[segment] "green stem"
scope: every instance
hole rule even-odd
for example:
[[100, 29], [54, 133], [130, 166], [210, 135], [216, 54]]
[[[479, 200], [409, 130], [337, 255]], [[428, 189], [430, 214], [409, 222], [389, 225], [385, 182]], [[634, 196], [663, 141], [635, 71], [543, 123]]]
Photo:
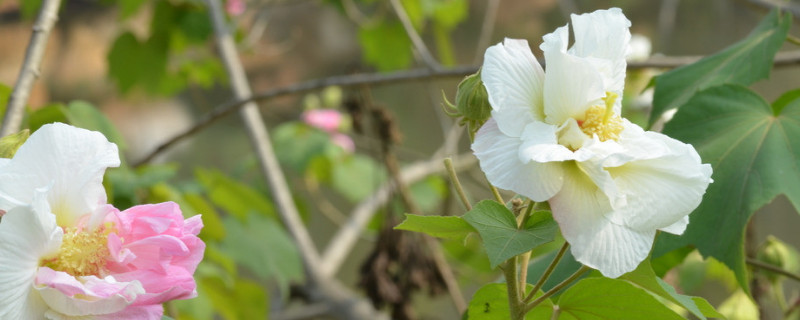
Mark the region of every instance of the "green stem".
[[510, 314], [511, 320], [522, 320], [525, 313], [523, 313], [524, 303], [520, 298], [517, 276], [517, 257], [515, 256], [506, 262], [505, 268], [503, 268], [504, 274], [506, 280]]
[[527, 282], [528, 266], [530, 259], [531, 255], [531, 251], [529, 251], [519, 256], [520, 258], [519, 275], [520, 297], [525, 297], [525, 289], [527, 286]]
[[[506, 203], [500, 194], [498, 189], [493, 185], [489, 182], [489, 185], [492, 192], [495, 198], [499, 203], [504, 204]], [[487, 180], [488, 182], [488, 179]]]
[[523, 229], [525, 225], [526, 225], [528, 220], [532, 215], [536, 202], [532, 201], [529, 201], [527, 209], [521, 220], [517, 222], [519, 222], [519, 229]]
[[586, 266], [582, 266], [581, 268], [568, 278], [563, 281], [554, 287], [532, 302], [526, 305], [524, 311], [525, 314], [534, 308], [542, 302], [562, 289], [574, 281], [581, 277], [583, 273], [592, 269]]
[[745, 262], [753, 267], [773, 272], [787, 277], [796, 281], [800, 281], [800, 275], [795, 274], [783, 269], [773, 265], [765, 263], [761, 261], [751, 258], [747, 258]]
[[468, 211], [473, 209], [460, 182], [457, 175], [453, 165], [452, 158], [448, 157], [444, 159], [444, 164], [455, 189], [462, 203]]
[[553, 260], [542, 275], [535, 285], [533, 289], [526, 298], [525, 301], [526, 303], [529, 302], [542, 287], [564, 255], [569, 246], [569, 242], [565, 242]]
[[796, 37], [792, 35], [787, 35], [787, 39], [786, 40], [790, 43], [794, 44], [795, 45], [800, 45], [800, 38]]

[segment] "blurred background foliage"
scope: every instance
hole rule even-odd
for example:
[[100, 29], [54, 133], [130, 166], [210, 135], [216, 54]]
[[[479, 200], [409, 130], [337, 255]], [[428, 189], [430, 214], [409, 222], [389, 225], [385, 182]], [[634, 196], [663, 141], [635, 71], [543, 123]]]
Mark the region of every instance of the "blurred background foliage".
[[[202, 214], [205, 227], [200, 236], [208, 245], [206, 257], [196, 272], [199, 298], [169, 303], [167, 313], [177, 319], [287, 319], [304, 305], [295, 286], [304, 282], [302, 262], [295, 246], [280, 222], [239, 119], [228, 116], [141, 166], [131, 165], [169, 138], [191, 127], [196, 119], [231, 99], [225, 71], [215, 52], [212, 28], [204, 2], [197, 0], [65, 0], [29, 103], [24, 127], [34, 130], [45, 123], [59, 121], [102, 132], [125, 154], [122, 167], [108, 171], [105, 181], [110, 200], [120, 208], [151, 202], [176, 201], [187, 216]], [[442, 93], [453, 98], [460, 76], [369, 87], [333, 88], [271, 99], [261, 104], [280, 161], [292, 187], [295, 200], [318, 247], [323, 248], [357, 205], [371, 196], [388, 178], [381, 151], [385, 143], [365, 126], [366, 116], [357, 112], [358, 105], [369, 104], [388, 110], [398, 135], [394, 152], [401, 165], [429, 159], [443, 143], [453, 121], [442, 111]], [[722, 49], [747, 35], [767, 11], [760, 1], [728, 0], [595, 1], [583, 0], [400, 0], [412, 24], [443, 68], [464, 65], [479, 66], [485, 47], [508, 37], [528, 39], [536, 56], [542, 35], [567, 22], [568, 13], [620, 6], [632, 22], [632, 32], [650, 40], [653, 55], [705, 55]], [[315, 79], [361, 72], [382, 73], [424, 67], [388, 0], [226, 0], [229, 26], [235, 29], [237, 44], [254, 93]], [[655, 272], [683, 293], [704, 297], [722, 312], [746, 319], [753, 314], [731, 271], [722, 264], [684, 249], [652, 260]], [[0, 106], [4, 106], [17, 76], [40, 0], [0, 0]], [[800, 219], [783, 196], [754, 215], [753, 250], [797, 273], [796, 256], [800, 238], [796, 232]], [[477, 241], [443, 241], [444, 251], [468, 299], [481, 284], [499, 279], [499, 270], [492, 270]], [[337, 276], [354, 289], [358, 284], [362, 268], [385, 226], [394, 224], [407, 209], [395, 198], [380, 209]], [[434, 175], [411, 185], [410, 192], [426, 214], [462, 215], [462, 211], [443, 175]], [[645, 124], [653, 96], [645, 89], [652, 76], [663, 70], [648, 69], [629, 73], [625, 99], [626, 118]], [[453, 319], [460, 316], [445, 294], [432, 297], [420, 290], [406, 300], [420, 319]], [[775, 69], [770, 78], [752, 86], [770, 102], [783, 92], [800, 86], [797, 66]], [[347, 120], [335, 130], [323, 130], [302, 121], [304, 112], [321, 109], [337, 109]], [[474, 168], [460, 174], [474, 199], [489, 198], [481, 172]], [[557, 242], [534, 253], [531, 274], [545, 267]], [[779, 288], [790, 297], [800, 296], [800, 288], [794, 283]], [[468, 139], [464, 138], [448, 153], [469, 153]], [[563, 261], [560, 272], [567, 276], [576, 264]], [[341, 134], [354, 141], [354, 151], [341, 144]], [[767, 305], [766, 313], [777, 317], [778, 305]], [[775, 275], [762, 274], [771, 282]]]

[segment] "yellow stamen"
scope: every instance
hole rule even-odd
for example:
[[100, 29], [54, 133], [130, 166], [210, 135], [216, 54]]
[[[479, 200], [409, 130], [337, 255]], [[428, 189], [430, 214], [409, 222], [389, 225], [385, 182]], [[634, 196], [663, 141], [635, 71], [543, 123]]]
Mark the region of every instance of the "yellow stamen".
[[84, 276], [91, 275], [100, 276], [105, 267], [106, 262], [110, 254], [107, 245], [108, 235], [111, 229], [104, 226], [91, 231], [85, 229], [81, 230], [74, 227], [64, 229], [64, 234], [61, 247], [56, 257], [48, 260], [44, 261], [44, 265], [58, 271], [62, 271], [74, 276]]
[[618, 140], [620, 132], [623, 130], [623, 123], [621, 117], [613, 112], [613, 107], [618, 95], [612, 92], [607, 92], [607, 96], [603, 99], [605, 103], [605, 107], [597, 105], [590, 107], [585, 113], [585, 119], [579, 123], [582, 131], [589, 136], [597, 135], [600, 141], [613, 140]]

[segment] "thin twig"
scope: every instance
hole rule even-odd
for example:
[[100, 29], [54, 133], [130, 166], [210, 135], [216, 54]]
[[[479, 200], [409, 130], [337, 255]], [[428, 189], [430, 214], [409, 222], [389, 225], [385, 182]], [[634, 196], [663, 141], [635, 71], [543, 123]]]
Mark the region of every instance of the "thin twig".
[[[433, 70], [422, 68], [390, 73], [369, 73], [327, 77], [294, 84], [261, 92], [245, 97], [232, 100], [217, 107], [197, 121], [193, 126], [166, 141], [157, 147], [142, 159], [132, 162], [134, 166], [140, 166], [150, 161], [156, 156], [181, 141], [201, 131], [222, 118], [236, 111], [249, 102], [258, 102], [293, 94], [302, 94], [330, 86], [352, 87], [367, 84], [375, 86], [435, 78], [459, 78], [477, 72], [478, 68], [474, 66], [462, 66], [447, 69]], [[660, 57], [652, 57], [646, 61], [636, 62], [628, 62], [627, 66], [628, 70], [636, 70], [652, 68], [661, 68], [666, 69], [678, 67], [695, 62], [703, 56], [686, 56], [668, 57], [662, 56]], [[774, 67], [782, 67], [800, 64], [800, 50], [780, 52], [775, 56]]]
[[565, 242], [557, 254], [554, 259], [547, 268], [543, 274], [542, 274], [529, 295], [525, 300], [527, 302], [531, 300], [542, 287], [566, 252], [569, 246], [569, 243]]
[[795, 274], [779, 267], [751, 258], [746, 258], [746, 263], [756, 268], [761, 269], [779, 274], [787, 277], [796, 281], [800, 281], [800, 275]]
[[[394, 188], [392, 183], [386, 182], [370, 197], [363, 201], [351, 212], [349, 220], [340, 228], [330, 241], [323, 254], [321, 270], [323, 275], [332, 275], [337, 272], [355, 244], [362, 231], [379, 207], [387, 202]], [[400, 173], [401, 178], [407, 183], [414, 183], [432, 174], [440, 173], [444, 170], [440, 159], [433, 159], [412, 164], [402, 169]], [[470, 154], [456, 156], [454, 162], [456, 169], [462, 169], [471, 167], [476, 163], [476, 159]]]
[[389, 0], [392, 6], [412, 43], [427, 67], [432, 70], [436, 70], [440, 69], [439, 63], [436, 60], [431, 54], [424, 42], [415, 29], [411, 21], [400, 0]]
[[[306, 270], [308, 291], [312, 301], [323, 301], [331, 306], [331, 312], [337, 314], [340, 318], [353, 319], [382, 319], [386, 316], [379, 313], [366, 301], [358, 297], [347, 288], [331, 277], [322, 277], [320, 271], [320, 258], [295, 206], [283, 173], [279, 165], [257, 105], [249, 101], [241, 109], [241, 114], [263, 173], [269, 185], [273, 198], [277, 205], [279, 214], [296, 244], [302, 258]], [[252, 95], [244, 70], [239, 59], [233, 39], [226, 26], [219, 0], [208, 0], [209, 10], [214, 27], [221, 57], [228, 73], [236, 99], [241, 99]]]
[[452, 183], [454, 187], [459, 198], [467, 211], [473, 210], [471, 204], [461, 184], [454, 167], [452, 159], [449, 157], [445, 158], [443, 162]]
[[552, 288], [552, 289], [546, 292], [541, 296], [526, 306], [525, 313], [529, 312], [543, 301], [559, 291], [568, 285], [582, 276], [582, 274], [592, 269], [586, 266], [582, 266], [581, 268], [571, 275], [571, 276]]
[[496, 21], [498, 8], [499, 6], [500, 0], [487, 0], [485, 5], [487, 5], [479, 38], [477, 44], [477, 52], [473, 61], [473, 63], [477, 64], [481, 62], [483, 58], [483, 54], [489, 45]]
[[57, 15], [61, 0], [43, 0], [41, 6], [39, 15], [33, 27], [33, 31], [17, 81], [8, 101], [5, 114], [0, 131], [0, 136], [5, 136], [19, 131], [23, 116], [25, 106], [28, 100], [34, 82], [40, 75], [40, 67], [50, 32], [58, 18]]

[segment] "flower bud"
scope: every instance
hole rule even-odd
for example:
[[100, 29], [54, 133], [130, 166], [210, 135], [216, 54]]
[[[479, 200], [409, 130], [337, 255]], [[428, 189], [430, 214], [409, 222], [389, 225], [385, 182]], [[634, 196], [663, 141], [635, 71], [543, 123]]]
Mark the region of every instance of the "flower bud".
[[[762, 261], [793, 273], [800, 271], [800, 262], [797, 261], [800, 257], [795, 249], [772, 236], [769, 236], [758, 252], [757, 256], [758, 260]], [[764, 272], [770, 281], [776, 281], [778, 277], [777, 274], [770, 272]]]
[[480, 76], [480, 70], [477, 73], [466, 77], [459, 83], [456, 98], [456, 108], [465, 119], [469, 121], [475, 121], [481, 124], [485, 122], [491, 115], [490, 113], [492, 109], [489, 103], [487, 91], [482, 82]]

